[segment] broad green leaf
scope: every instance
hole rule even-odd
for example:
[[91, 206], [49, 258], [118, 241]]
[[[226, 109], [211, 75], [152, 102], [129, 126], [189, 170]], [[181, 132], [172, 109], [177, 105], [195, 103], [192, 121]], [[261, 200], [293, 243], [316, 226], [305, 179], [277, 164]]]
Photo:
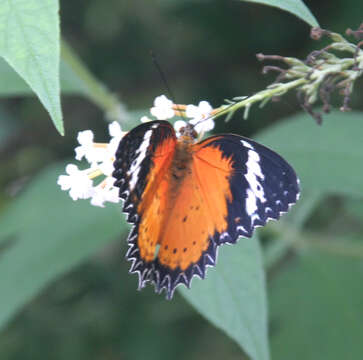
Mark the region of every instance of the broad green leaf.
[[246, 354], [253, 360], [264, 360], [269, 359], [267, 332], [267, 306], [264, 273], [258, 239], [255, 235], [253, 239], [241, 238], [235, 246], [224, 246], [220, 249], [217, 267], [208, 270], [207, 279], [202, 281], [194, 280], [190, 290], [181, 287], [180, 290], [184, 297], [204, 316], [216, 326], [224, 331], [239, 344]]
[[343, 359], [356, 360], [362, 359], [363, 347], [362, 341], [363, 327], [363, 290], [362, 283], [363, 273], [362, 260], [328, 255], [321, 253], [308, 253], [291, 263], [273, 279], [269, 287], [270, 301], [271, 343], [273, 359], [316, 360], [326, 359], [333, 360], [339, 360]]
[[[13, 96], [32, 96], [35, 94], [32, 90], [27, 84], [10, 66], [5, 60], [0, 58], [0, 77], [2, 81], [0, 83], [0, 96], [6, 97]], [[78, 77], [64, 60], [61, 59], [60, 66], [60, 77], [61, 89], [63, 93], [68, 94], [79, 94], [84, 95], [86, 92], [84, 83]]]
[[291, 234], [291, 231], [286, 231], [286, 227], [293, 228], [294, 233], [302, 229], [306, 221], [314, 209], [323, 199], [323, 194], [318, 192], [311, 192], [304, 191], [304, 194], [288, 213], [278, 223], [270, 224], [273, 226], [280, 227], [280, 237], [271, 239], [264, 247], [264, 264], [267, 269], [270, 269], [280, 261], [291, 249], [295, 236]]
[[25, 192], [21, 194], [0, 218], [0, 240], [14, 239], [0, 254], [0, 285], [1, 289], [0, 306], [0, 327], [5, 326], [9, 319], [26, 303], [50, 282], [82, 261], [109, 242], [116, 239], [126, 227], [124, 218], [121, 214], [120, 205], [108, 206], [104, 209], [92, 207], [88, 201], [74, 201], [56, 185], [58, 175], [64, 173], [64, 164], [50, 167], [35, 179]]
[[8, 96], [21, 95], [32, 95], [34, 94], [30, 88], [26, 83], [4, 59], [0, 58], [0, 75], [1, 79], [0, 86], [0, 96], [4, 96], [4, 97]]
[[257, 139], [265, 145], [269, 146], [285, 157], [295, 169], [301, 181], [302, 195], [307, 190], [326, 194], [331, 193], [358, 196], [363, 197], [363, 153], [362, 149], [363, 139], [363, 113], [355, 112], [350, 113], [334, 112], [325, 116], [322, 126], [318, 126], [309, 115], [304, 114], [289, 118], [286, 122], [278, 124], [257, 135]]
[[[62, 93], [69, 94], [78, 94], [84, 96], [104, 110], [111, 119], [118, 119], [127, 117], [126, 109], [124, 110], [118, 98], [113, 94], [102, 84], [96, 79], [74, 52], [65, 42], [63, 42], [61, 52], [62, 57], [60, 63], [60, 81]], [[0, 76], [2, 80], [0, 84], [0, 96], [29, 95], [35, 94], [28, 85], [4, 60], [0, 58]]]
[[10, 0], [0, 2], [0, 55], [4, 58], [35, 92], [49, 113], [58, 131], [62, 134], [64, 133], [60, 99], [59, 70], [59, 58], [60, 54], [59, 35], [59, 6], [58, 1], [52, 0]]
[[240, 0], [245, 1], [263, 4], [266, 5], [273, 6], [291, 13], [298, 17], [310, 25], [314, 27], [320, 26], [319, 25], [316, 19], [302, 0]]

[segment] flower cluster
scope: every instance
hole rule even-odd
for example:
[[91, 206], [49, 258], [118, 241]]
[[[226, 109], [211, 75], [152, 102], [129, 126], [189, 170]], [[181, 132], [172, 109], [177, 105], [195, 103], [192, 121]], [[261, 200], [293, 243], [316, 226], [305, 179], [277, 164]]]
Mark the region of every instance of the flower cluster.
[[[355, 44], [348, 41], [340, 34], [319, 28], [312, 28], [311, 33], [312, 39], [319, 40], [324, 36], [330, 39], [331, 43], [320, 50], [316, 50], [309, 54], [305, 61], [293, 58], [289, 58], [276, 55], [269, 55], [257, 54], [258, 60], [263, 60], [268, 59], [281, 61], [288, 65], [287, 70], [276, 66], [265, 66], [263, 72], [273, 71], [277, 71], [279, 74], [274, 84], [270, 85], [270, 89], [286, 86], [295, 83], [299, 102], [303, 109], [309, 113], [320, 125], [322, 121], [322, 117], [320, 113], [313, 111], [312, 106], [319, 99], [323, 104], [323, 112], [328, 113], [331, 107], [330, 100], [332, 94], [336, 89], [343, 98], [343, 103], [339, 110], [344, 111], [350, 111], [349, 104], [355, 81], [363, 74], [363, 51], [361, 48], [362, 42]], [[357, 31], [347, 30], [347, 35], [354, 35], [358, 40], [363, 32], [363, 23]], [[281, 96], [282, 92], [276, 96]]]
[[[116, 203], [120, 200], [118, 192], [119, 189], [113, 186], [115, 180], [112, 176], [115, 154], [119, 143], [126, 132], [123, 132], [119, 123], [115, 122], [109, 124], [109, 134], [111, 139], [109, 143], [98, 143], [94, 142], [94, 135], [91, 130], [87, 130], [79, 132], [77, 138], [79, 145], [75, 149], [76, 154], [75, 159], [80, 161], [84, 158], [89, 164], [88, 168], [81, 170], [74, 164], [68, 164], [65, 170], [67, 175], [60, 175], [57, 182], [63, 191], [68, 191], [73, 200], [84, 199], [90, 199], [91, 204], [95, 206], [104, 207], [105, 202], [111, 202]], [[176, 116], [180, 116], [188, 120], [189, 123], [193, 125], [196, 132], [201, 134], [214, 128], [214, 122], [212, 117], [216, 112], [207, 101], [201, 101], [198, 106], [192, 105], [181, 105], [175, 104], [165, 96], [161, 95], [154, 100], [154, 105], [149, 111], [156, 119], [161, 120], [171, 119]], [[174, 124], [177, 136], [179, 136], [179, 130], [186, 125], [186, 121], [182, 120], [177, 120]], [[144, 115], [139, 121], [144, 122], [152, 121]]]
[[[91, 205], [103, 207], [105, 202], [112, 202], [117, 203], [119, 200], [117, 189], [113, 187], [114, 179], [112, 177], [113, 167], [113, 163], [118, 144], [125, 133], [123, 133], [120, 126], [116, 121], [109, 125], [109, 132], [111, 139], [107, 144], [94, 142], [94, 133], [90, 130], [79, 132], [77, 139], [80, 145], [75, 148], [76, 158], [79, 161], [85, 158], [90, 165], [89, 168], [82, 170], [78, 169], [77, 165], [69, 164], [65, 167], [67, 175], [60, 175], [57, 182], [61, 187], [62, 190], [69, 191], [69, 194], [73, 200], [82, 199], [91, 199]], [[94, 179], [102, 175], [105, 178], [95, 186]]]
[[[175, 104], [164, 95], [161, 95], [155, 99], [154, 104], [150, 111], [152, 115], [156, 117], [159, 120], [163, 120], [170, 119], [176, 116], [178, 116], [191, 119], [188, 122], [193, 125], [196, 132], [202, 134], [213, 129], [214, 127], [214, 121], [212, 117], [215, 113], [211, 105], [206, 101], [200, 101], [198, 106], [192, 105], [179, 105]], [[178, 135], [181, 128], [186, 126], [186, 121], [182, 120], [178, 120], [174, 123], [174, 127]]]
[[[343, 98], [341, 111], [350, 111], [349, 103], [355, 82], [358, 78], [363, 76], [363, 40], [356, 44], [347, 40], [340, 34], [317, 28], [313, 28], [310, 35], [314, 40], [318, 40], [324, 36], [329, 38], [330, 44], [309, 54], [305, 60], [277, 55], [256, 54], [259, 61], [270, 60], [282, 62], [285, 66], [264, 66], [262, 73], [274, 71], [278, 74], [274, 82], [262, 90], [248, 97], [238, 97], [228, 100], [228, 104], [214, 110], [214, 119], [221, 116], [227, 115], [226, 122], [237, 110], [244, 109], [244, 118], [246, 119], [253, 104], [260, 103], [260, 107], [273, 100], [278, 100], [285, 94], [293, 89], [297, 91], [298, 100], [303, 109], [309, 113], [320, 125], [322, 121], [321, 113], [314, 111], [312, 106], [319, 100], [323, 103], [323, 113], [329, 113], [331, 106], [331, 95], [336, 89]], [[357, 30], [347, 29], [347, 35], [353, 36], [358, 40], [363, 39], [363, 22]]]

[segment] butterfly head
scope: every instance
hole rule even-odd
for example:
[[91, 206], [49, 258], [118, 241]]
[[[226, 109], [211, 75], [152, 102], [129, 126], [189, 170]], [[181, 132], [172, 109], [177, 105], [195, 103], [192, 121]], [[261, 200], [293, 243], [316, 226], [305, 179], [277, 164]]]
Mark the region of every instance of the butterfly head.
[[194, 125], [190, 123], [186, 123], [185, 126], [181, 127], [179, 130], [180, 135], [179, 140], [180, 141], [186, 143], [194, 143], [196, 140], [198, 136], [198, 134], [194, 127]]

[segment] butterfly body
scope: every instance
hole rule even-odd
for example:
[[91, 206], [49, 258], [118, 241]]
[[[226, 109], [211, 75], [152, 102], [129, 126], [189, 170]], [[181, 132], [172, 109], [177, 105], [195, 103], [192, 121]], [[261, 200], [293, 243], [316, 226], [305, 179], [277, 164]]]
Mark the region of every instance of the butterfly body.
[[128, 220], [134, 224], [128, 239], [129, 247], [127, 257], [132, 263], [130, 271], [139, 274], [139, 288], [143, 288], [148, 281], [154, 282], [157, 293], [166, 288], [167, 297], [171, 298], [176, 287], [181, 283], [189, 287], [191, 280], [194, 275], [204, 278], [206, 267], [215, 265], [219, 245], [226, 243], [235, 243], [240, 235], [250, 237], [255, 227], [266, 223], [269, 218], [276, 219], [297, 200], [299, 191], [297, 178], [292, 168], [279, 155], [261, 145], [240, 136], [229, 134], [213, 136], [197, 143], [192, 129], [188, 129], [178, 139], [172, 126], [167, 121], [154, 121], [139, 126], [132, 130], [121, 140], [116, 156], [114, 176], [116, 178], [115, 185], [120, 188], [120, 196], [125, 199], [123, 210], [128, 213]]

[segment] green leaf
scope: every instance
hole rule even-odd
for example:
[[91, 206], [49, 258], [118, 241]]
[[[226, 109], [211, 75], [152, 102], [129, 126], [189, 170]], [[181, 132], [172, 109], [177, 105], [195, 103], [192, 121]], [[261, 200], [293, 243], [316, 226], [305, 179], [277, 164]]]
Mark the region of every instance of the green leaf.
[[28, 95], [32, 95], [34, 94], [30, 88], [26, 83], [13, 69], [4, 59], [0, 58], [0, 76], [1, 80], [0, 85], [0, 96]]
[[363, 154], [362, 150], [363, 138], [363, 114], [358, 112], [345, 113], [333, 112], [325, 117], [323, 125], [319, 127], [309, 115], [304, 114], [289, 118], [286, 122], [278, 124], [257, 135], [258, 141], [270, 147], [286, 158], [295, 169], [301, 181], [302, 193], [306, 190], [326, 194], [331, 193], [358, 196], [362, 197], [363, 193], [362, 181], [363, 177]]
[[322, 194], [317, 192], [316, 193], [304, 191], [304, 194], [288, 213], [278, 223], [270, 224], [276, 228], [281, 228], [279, 238], [273, 238], [272, 241], [267, 242], [264, 247], [264, 263], [266, 268], [270, 269], [274, 266], [291, 250], [292, 242], [296, 241], [295, 236], [292, 236], [291, 231], [287, 231], [287, 228], [292, 228], [295, 233], [303, 228], [305, 222], [309, 217], [311, 213], [318, 204], [323, 198]]
[[362, 359], [363, 309], [363, 290], [362, 283], [363, 273], [362, 260], [325, 255], [321, 253], [308, 253], [287, 267], [270, 283], [271, 341], [273, 359], [316, 360], [326, 359], [333, 360], [340, 360], [346, 358], [353, 360], [358, 360]]
[[[60, 80], [62, 93], [69, 94], [77, 94], [82, 95], [97, 105], [106, 112], [110, 120], [123, 118], [127, 118], [128, 114], [118, 98], [112, 93], [101, 83], [96, 79], [74, 52], [65, 42], [63, 42], [61, 52], [62, 57], [60, 63]], [[0, 84], [0, 96], [29, 95], [34, 95], [33, 91], [21, 77], [11, 68], [7, 62], [0, 58], [0, 77], [2, 80]]]
[[319, 25], [316, 19], [302, 0], [240, 0], [245, 1], [263, 4], [266, 5], [273, 6], [291, 13], [298, 17], [310, 25], [314, 27], [320, 26]]
[[249, 357], [254, 360], [264, 360], [269, 359], [267, 332], [267, 306], [264, 274], [259, 243], [256, 236], [252, 239], [240, 239], [238, 243], [232, 247], [224, 246], [220, 249], [217, 267], [208, 270], [207, 279], [202, 281], [194, 280], [191, 290], [182, 287], [179, 289], [185, 298], [204, 316], [216, 326], [224, 331], [237, 342]]
[[[2, 81], [0, 83], [0, 96], [8, 97], [9, 96], [32, 96], [35, 94], [32, 90], [27, 84], [9, 65], [5, 60], [0, 58], [0, 77]], [[61, 89], [63, 93], [68, 94], [79, 94], [84, 95], [86, 92], [84, 83], [80, 80], [70, 68], [68, 64], [61, 59], [60, 66], [60, 75]]]
[[11, 317], [28, 301], [50, 282], [76, 265], [105, 245], [119, 236], [122, 230], [127, 228], [124, 218], [121, 214], [120, 205], [108, 206], [103, 209], [91, 206], [88, 201], [74, 201], [56, 185], [57, 177], [64, 172], [64, 163], [49, 168], [37, 177], [23, 194], [15, 200], [12, 205], [2, 216], [0, 222], [0, 242], [10, 238], [15, 239], [2, 252], [0, 256], [0, 285], [1, 289], [0, 306], [0, 327], [4, 327]]
[[58, 131], [62, 134], [64, 133], [60, 99], [59, 72], [59, 58], [60, 54], [59, 35], [59, 6], [58, 1], [52, 0], [31, 0], [23, 1], [9, 0], [0, 2], [0, 55], [4, 58], [35, 92], [49, 113]]

